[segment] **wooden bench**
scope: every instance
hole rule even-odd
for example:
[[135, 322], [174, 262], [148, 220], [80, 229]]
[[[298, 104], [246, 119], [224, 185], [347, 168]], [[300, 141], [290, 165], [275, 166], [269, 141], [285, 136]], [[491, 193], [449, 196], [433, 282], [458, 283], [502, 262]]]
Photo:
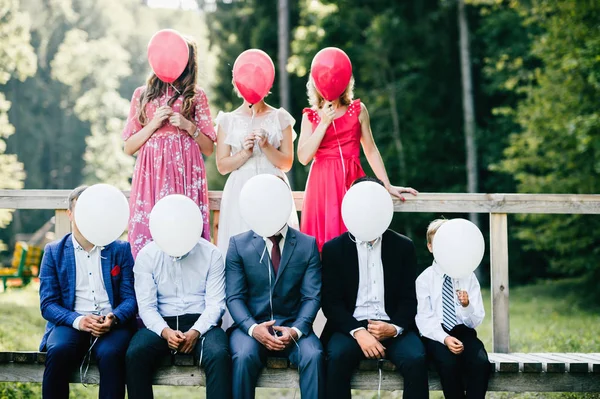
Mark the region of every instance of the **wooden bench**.
[[[489, 355], [494, 370], [489, 383], [489, 391], [524, 392], [600, 392], [600, 353], [531, 353], [495, 354]], [[35, 352], [0, 352], [0, 381], [41, 383], [44, 369], [45, 353]], [[205, 386], [205, 374], [197, 365], [197, 359], [190, 355], [167, 356], [155, 376], [154, 385], [189, 386]], [[284, 358], [268, 358], [266, 367], [258, 381], [258, 387], [275, 388], [298, 388], [298, 374], [295, 367]], [[365, 360], [361, 362], [352, 379], [352, 388], [364, 390], [378, 390], [378, 361]], [[383, 361], [382, 366], [382, 390], [390, 391], [401, 390], [404, 383], [390, 361]], [[98, 384], [99, 378], [97, 368], [91, 365], [85, 383]], [[429, 380], [430, 390], [442, 390], [437, 374], [431, 370]], [[74, 372], [71, 382], [80, 382], [79, 372]]]
[[3, 282], [4, 292], [6, 292], [8, 280], [16, 279], [20, 279], [22, 283], [22, 286], [26, 286], [31, 280], [33, 278], [38, 276], [43, 252], [41, 248], [20, 241], [15, 244], [15, 248], [12, 261], [10, 267], [0, 267], [0, 278]]

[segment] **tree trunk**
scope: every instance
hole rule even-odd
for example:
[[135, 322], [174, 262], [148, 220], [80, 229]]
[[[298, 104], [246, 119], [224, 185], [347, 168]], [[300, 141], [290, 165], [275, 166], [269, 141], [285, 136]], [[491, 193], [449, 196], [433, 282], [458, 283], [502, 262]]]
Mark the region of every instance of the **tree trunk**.
[[[462, 81], [462, 90], [463, 110], [466, 158], [467, 182], [467, 188], [469, 193], [474, 193], [478, 192], [478, 174], [477, 161], [476, 130], [472, 84], [470, 61], [469, 32], [464, 0], [458, 0], [458, 20], [460, 40], [460, 54]], [[468, 216], [472, 222], [479, 225], [478, 213], [472, 213]]]
[[[291, 106], [289, 76], [287, 69], [287, 64], [289, 56], [289, 0], [278, 0], [278, 68], [279, 82], [280, 106], [289, 112]], [[293, 167], [288, 173], [288, 177], [292, 190], [294, 187], [294, 178]]]

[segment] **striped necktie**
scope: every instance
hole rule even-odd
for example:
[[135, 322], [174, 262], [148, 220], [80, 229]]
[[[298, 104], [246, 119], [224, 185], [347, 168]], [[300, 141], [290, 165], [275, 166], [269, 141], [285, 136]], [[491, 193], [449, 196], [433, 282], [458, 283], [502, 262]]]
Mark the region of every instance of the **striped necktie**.
[[444, 280], [442, 292], [443, 318], [443, 327], [449, 331], [453, 329], [457, 325], [456, 318], [456, 311], [454, 301], [454, 295], [451, 278], [447, 275], [444, 275]]

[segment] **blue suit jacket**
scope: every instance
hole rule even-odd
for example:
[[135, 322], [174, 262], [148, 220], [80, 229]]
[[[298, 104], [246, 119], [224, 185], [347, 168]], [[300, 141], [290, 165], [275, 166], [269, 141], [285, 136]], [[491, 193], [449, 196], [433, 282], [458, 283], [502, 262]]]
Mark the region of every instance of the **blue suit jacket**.
[[297, 328], [306, 336], [312, 331], [312, 325], [320, 307], [321, 283], [321, 267], [320, 256], [315, 239], [289, 227], [286, 237], [279, 269], [276, 277], [269, 260], [269, 254], [263, 238], [251, 231], [232, 237], [226, 258], [226, 284], [227, 306], [236, 326], [246, 332], [254, 324], [271, 320], [271, 313], [269, 281], [269, 267], [272, 274], [271, 284], [273, 315], [277, 325]]
[[[67, 326], [71, 327], [74, 321], [80, 314], [74, 312], [76, 281], [76, 265], [74, 249], [70, 233], [60, 240], [51, 243], [46, 246], [40, 270], [40, 305], [43, 318], [48, 321], [45, 332], [40, 345], [40, 351], [44, 351], [48, 335], [55, 326]], [[137, 307], [134, 290], [133, 269], [134, 262], [129, 243], [122, 241], [115, 241], [104, 248], [101, 253], [101, 265], [104, 284], [114, 313], [122, 324], [133, 319], [137, 311]]]

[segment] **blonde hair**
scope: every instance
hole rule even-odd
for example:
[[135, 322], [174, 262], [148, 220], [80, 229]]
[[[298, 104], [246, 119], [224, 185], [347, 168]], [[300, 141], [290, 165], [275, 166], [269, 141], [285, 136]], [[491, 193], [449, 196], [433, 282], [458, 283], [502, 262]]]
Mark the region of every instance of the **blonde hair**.
[[434, 236], [440, 227], [446, 222], [447, 222], [447, 219], [434, 219], [428, 226], [426, 235], [427, 237], [427, 244], [431, 244]]
[[[310, 104], [313, 108], [320, 109], [324, 106], [325, 100], [323, 96], [317, 90], [313, 80], [312, 76], [309, 75], [308, 83], [306, 84], [308, 100]], [[350, 105], [353, 99], [354, 93], [353, 93], [355, 81], [353, 76], [351, 76], [350, 82], [344, 91], [339, 98], [340, 103], [342, 106], [346, 106]]]

